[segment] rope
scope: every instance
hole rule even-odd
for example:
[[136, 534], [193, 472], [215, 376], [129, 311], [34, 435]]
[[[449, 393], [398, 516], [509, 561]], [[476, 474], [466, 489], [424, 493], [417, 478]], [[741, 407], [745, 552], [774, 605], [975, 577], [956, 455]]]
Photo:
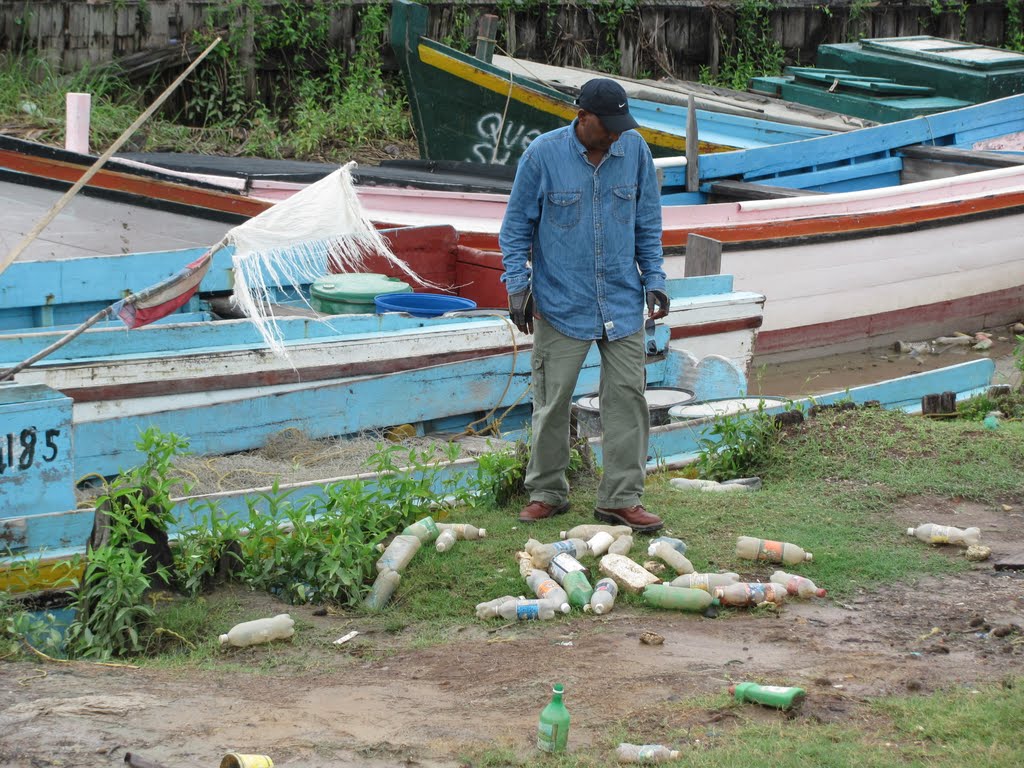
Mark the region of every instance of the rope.
[[512, 358], [509, 376], [504, 388], [495, 405], [482, 417], [468, 424], [460, 435], [478, 435], [488, 433], [497, 434], [503, 420], [508, 414], [525, 396], [532, 386], [532, 382], [525, 388], [523, 392], [504, 412], [501, 416], [496, 419], [481, 433], [474, 429], [475, 425], [485, 422], [497, 411], [509, 390], [514, 379], [518, 354], [518, 347], [515, 335], [515, 328], [510, 319], [503, 314], [491, 313], [487, 315], [497, 317], [505, 322], [509, 330], [512, 343]]

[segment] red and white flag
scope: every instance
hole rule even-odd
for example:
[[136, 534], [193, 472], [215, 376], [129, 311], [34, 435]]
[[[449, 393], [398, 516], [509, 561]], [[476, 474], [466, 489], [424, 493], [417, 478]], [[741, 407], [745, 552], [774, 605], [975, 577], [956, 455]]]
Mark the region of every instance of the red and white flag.
[[116, 314], [128, 328], [134, 329], [146, 325], [170, 314], [185, 304], [196, 292], [211, 263], [213, 250], [210, 250], [165, 281], [115, 303], [111, 309], [111, 314]]

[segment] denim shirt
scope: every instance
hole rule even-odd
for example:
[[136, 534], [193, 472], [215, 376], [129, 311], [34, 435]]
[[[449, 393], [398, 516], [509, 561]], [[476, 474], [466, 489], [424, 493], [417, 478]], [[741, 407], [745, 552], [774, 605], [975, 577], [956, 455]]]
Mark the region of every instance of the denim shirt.
[[646, 290], [666, 289], [663, 267], [661, 201], [651, 154], [642, 137], [634, 130], [626, 131], [612, 145], [597, 169], [588, 161], [586, 149], [575, 134], [576, 119], [571, 124], [537, 137], [521, 157], [499, 236], [505, 271], [502, 278], [510, 295], [532, 287], [537, 313], [562, 334], [577, 339], [622, 338], [638, 332], [643, 327]]

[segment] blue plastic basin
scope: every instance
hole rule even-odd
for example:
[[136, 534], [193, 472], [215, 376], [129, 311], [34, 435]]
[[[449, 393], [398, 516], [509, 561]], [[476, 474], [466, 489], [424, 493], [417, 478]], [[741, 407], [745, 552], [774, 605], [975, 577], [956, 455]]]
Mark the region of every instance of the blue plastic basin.
[[376, 296], [374, 300], [377, 313], [394, 312], [404, 312], [417, 317], [434, 317], [453, 311], [474, 309], [478, 306], [474, 301], [460, 297], [441, 294], [417, 293], [390, 293]]

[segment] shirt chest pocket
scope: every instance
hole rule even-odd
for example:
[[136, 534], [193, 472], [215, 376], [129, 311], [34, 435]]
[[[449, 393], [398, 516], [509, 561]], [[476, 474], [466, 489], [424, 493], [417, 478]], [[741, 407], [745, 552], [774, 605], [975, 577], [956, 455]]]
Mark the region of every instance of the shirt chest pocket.
[[568, 229], [575, 227], [579, 222], [581, 217], [581, 192], [550, 192], [547, 196], [547, 221], [553, 225], [561, 228]]
[[610, 201], [612, 214], [616, 220], [622, 223], [629, 224], [633, 222], [635, 213], [636, 193], [636, 185], [623, 185], [613, 187]]

